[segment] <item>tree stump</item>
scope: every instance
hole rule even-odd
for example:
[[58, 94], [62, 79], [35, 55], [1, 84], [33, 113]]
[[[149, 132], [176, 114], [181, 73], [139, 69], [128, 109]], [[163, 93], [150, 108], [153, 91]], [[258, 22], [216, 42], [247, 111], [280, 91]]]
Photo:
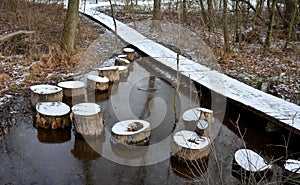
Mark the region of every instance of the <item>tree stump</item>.
[[98, 69], [99, 75], [101, 77], [107, 77], [111, 83], [112, 83], [119, 80], [119, 72], [118, 67], [114, 66], [110, 66], [112, 67], [103, 67]]
[[126, 82], [129, 75], [129, 71], [127, 66], [117, 66], [119, 71], [120, 78], [119, 81], [124, 82]]
[[199, 108], [200, 112], [201, 110], [200, 120], [205, 120], [210, 124], [212, 124], [214, 122], [213, 111], [205, 108]]
[[112, 139], [113, 143], [117, 144], [130, 145], [144, 145], [148, 144], [150, 138], [151, 132], [150, 127], [150, 123], [146, 121], [142, 120], [124, 120], [126, 121], [121, 121], [115, 124], [112, 128]]
[[284, 182], [288, 184], [300, 184], [300, 162], [299, 160], [289, 159], [285, 162], [284, 167], [284, 171], [283, 175], [284, 179], [283, 182]]
[[130, 63], [130, 61], [126, 59], [122, 58], [116, 57], [115, 62], [115, 66], [128, 66]]
[[109, 79], [106, 77], [101, 77], [94, 75], [88, 75], [87, 78], [87, 89], [90, 90], [103, 92], [101, 91], [107, 91], [109, 88]]
[[240, 149], [235, 152], [235, 153], [232, 165], [232, 174], [239, 179], [248, 179], [256, 181], [260, 181], [264, 178], [268, 178], [272, 176], [273, 172], [274, 166], [266, 163], [265, 161], [260, 155], [253, 151], [249, 149]]
[[205, 120], [199, 120], [196, 126], [195, 132], [201, 136], [205, 136], [210, 137], [211, 133], [210, 127], [208, 122]]
[[123, 51], [123, 53], [127, 55], [127, 60], [132, 61], [134, 60], [134, 53], [135, 53], [134, 49], [130, 48], [124, 48]]
[[63, 89], [63, 94], [65, 98], [70, 98], [81, 97], [85, 95], [85, 84], [83, 82], [79, 81], [67, 81], [63, 82], [57, 83], [59, 84], [57, 85]]
[[186, 165], [196, 166], [202, 164], [207, 164], [208, 156], [209, 158], [210, 148], [210, 140], [208, 137], [204, 137], [200, 136], [195, 132], [186, 130], [181, 130], [183, 131], [176, 132], [172, 138], [171, 145], [171, 149], [172, 159], [181, 164]]
[[201, 110], [200, 112], [199, 108], [193, 108], [188, 110], [183, 113], [182, 118], [185, 124], [186, 129], [191, 130], [192, 130], [192, 131], [196, 129], [196, 125], [198, 122], [201, 114]]
[[38, 127], [48, 129], [53, 129], [66, 128], [70, 126], [70, 116], [69, 118], [70, 107], [64, 103], [62, 102], [40, 102], [36, 104], [36, 111], [37, 109], [36, 118], [36, 127]]
[[30, 87], [31, 93], [31, 103], [34, 108], [38, 102], [62, 102], [63, 97], [63, 93], [62, 88], [56, 86], [50, 85], [46, 85], [41, 84], [43, 85], [35, 85]]
[[100, 136], [105, 127], [105, 124], [102, 115], [101, 108], [98, 104], [92, 103], [79, 103], [81, 104], [74, 105], [72, 108], [72, 113], [71, 117], [73, 121], [75, 129], [76, 132], [84, 136]]

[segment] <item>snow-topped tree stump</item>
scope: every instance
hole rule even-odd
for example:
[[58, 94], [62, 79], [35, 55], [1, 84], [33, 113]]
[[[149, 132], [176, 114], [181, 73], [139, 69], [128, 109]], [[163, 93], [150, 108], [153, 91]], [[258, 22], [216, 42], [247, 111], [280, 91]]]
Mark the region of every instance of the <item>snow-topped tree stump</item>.
[[99, 75], [101, 77], [107, 77], [111, 83], [112, 83], [119, 80], [119, 72], [118, 67], [114, 66], [109, 66], [111, 67], [102, 67], [98, 69]]
[[300, 161], [298, 160], [293, 159], [289, 159], [285, 162], [284, 166], [283, 181], [284, 182], [287, 184], [300, 184]]
[[36, 104], [36, 112], [37, 110], [36, 117], [36, 127], [38, 127], [48, 129], [57, 129], [70, 127], [71, 124], [69, 112], [70, 112], [70, 107], [66, 104], [62, 102], [40, 102]]
[[213, 115], [213, 111], [205, 108], [194, 108], [188, 110], [183, 113], [182, 118], [184, 122], [187, 129], [196, 131], [197, 133], [201, 135], [210, 137], [211, 133], [211, 125], [214, 121]]
[[63, 97], [63, 93], [62, 88], [52, 85], [42, 84], [40, 85], [34, 85], [30, 87], [31, 93], [31, 103], [34, 108], [38, 102], [62, 102]]
[[87, 78], [87, 89], [89, 90], [102, 92], [103, 91], [107, 91], [109, 88], [109, 79], [106, 77], [101, 77], [94, 75], [88, 75]]
[[98, 104], [92, 103], [79, 103], [81, 104], [77, 104], [72, 107], [72, 113], [71, 117], [73, 121], [75, 129], [76, 132], [84, 136], [100, 136], [103, 131], [105, 127], [105, 123], [103, 119], [102, 114], [101, 108]]
[[63, 92], [64, 98], [76, 98], [81, 97], [85, 95], [85, 84], [83, 82], [79, 81], [65, 81], [57, 84], [57, 85], [63, 89]]
[[273, 173], [274, 167], [273, 165], [266, 163], [266, 161], [260, 155], [253, 151], [249, 149], [240, 149], [235, 152], [233, 161], [232, 166], [232, 172], [233, 176], [239, 179], [251, 179], [256, 181], [260, 181], [263, 179], [271, 177]]
[[173, 136], [171, 142], [171, 149], [172, 159], [180, 164], [185, 165], [191, 165], [189, 164], [196, 165], [206, 165], [207, 163], [210, 152], [210, 140], [209, 138], [204, 136], [199, 136], [196, 132], [185, 130], [181, 130], [183, 131], [176, 132]]
[[129, 71], [127, 66], [115, 66], [118, 67], [119, 73], [119, 78], [120, 76], [119, 81], [122, 82], [126, 82], [129, 75]]
[[151, 134], [150, 123], [146, 121], [142, 120], [125, 120], [117, 123], [112, 127], [112, 142], [116, 144], [131, 145], [147, 145], [149, 141]]
[[130, 65], [130, 61], [124, 58], [122, 58], [116, 57], [115, 60], [115, 66], [126, 66]]
[[135, 50], [131, 48], [124, 48], [123, 51], [123, 53], [127, 55], [127, 60], [132, 61], [134, 61], [135, 56], [134, 58], [134, 56]]

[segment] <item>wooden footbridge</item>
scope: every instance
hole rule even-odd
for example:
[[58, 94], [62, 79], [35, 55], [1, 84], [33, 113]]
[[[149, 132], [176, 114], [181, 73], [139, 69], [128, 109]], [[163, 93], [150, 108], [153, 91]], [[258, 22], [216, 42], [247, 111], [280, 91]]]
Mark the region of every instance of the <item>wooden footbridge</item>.
[[[216, 71], [194, 62], [180, 55], [180, 60], [179, 70], [181, 74], [206, 87], [213, 91], [239, 103], [243, 105], [248, 109], [261, 115], [273, 122], [292, 131], [297, 134], [300, 134], [300, 106], [289, 102], [256, 89]], [[137, 48], [151, 57], [163, 65], [173, 70], [177, 71], [177, 54], [173, 51], [147, 38], [135, 30], [124, 24], [118, 21], [116, 21], [118, 35], [121, 39]], [[96, 5], [88, 5], [80, 12], [87, 16], [91, 17], [107, 27], [113, 31], [115, 31], [114, 23], [112, 18], [95, 10]]]

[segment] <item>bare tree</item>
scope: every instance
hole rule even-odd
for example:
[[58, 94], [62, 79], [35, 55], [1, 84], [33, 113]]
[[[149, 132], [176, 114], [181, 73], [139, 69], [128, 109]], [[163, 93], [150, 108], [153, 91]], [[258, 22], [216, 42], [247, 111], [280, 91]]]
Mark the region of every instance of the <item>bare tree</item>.
[[79, 0], [69, 0], [68, 3], [67, 13], [64, 25], [62, 42], [61, 46], [63, 50], [70, 54], [74, 52], [75, 48], [76, 40], [77, 38], [79, 18]]
[[161, 0], [154, 0], [153, 16], [152, 18], [151, 29], [153, 31], [161, 31], [161, 27], [160, 23], [161, 19]]
[[275, 20], [275, 14], [276, 4], [276, 0], [272, 0], [272, 4], [270, 8], [269, 9], [269, 21], [268, 25], [267, 36], [265, 41], [264, 48], [265, 50], [269, 50], [270, 48], [271, 42], [273, 31], [273, 27]]
[[227, 12], [228, 6], [228, 0], [223, 0], [223, 26], [224, 42], [224, 56], [222, 56], [226, 59], [227, 59], [229, 54], [230, 54], [231, 51], [230, 46], [229, 39], [228, 22], [227, 16], [228, 10]]

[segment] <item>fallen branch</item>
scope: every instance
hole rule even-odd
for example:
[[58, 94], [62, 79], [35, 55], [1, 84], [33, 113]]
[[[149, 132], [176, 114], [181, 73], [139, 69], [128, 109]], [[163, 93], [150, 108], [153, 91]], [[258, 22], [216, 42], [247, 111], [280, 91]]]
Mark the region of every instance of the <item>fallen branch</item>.
[[0, 42], [3, 42], [10, 39], [11, 38], [24, 34], [31, 34], [35, 33], [35, 31], [31, 31], [21, 30], [19, 31], [17, 31], [4, 36], [0, 37]]

